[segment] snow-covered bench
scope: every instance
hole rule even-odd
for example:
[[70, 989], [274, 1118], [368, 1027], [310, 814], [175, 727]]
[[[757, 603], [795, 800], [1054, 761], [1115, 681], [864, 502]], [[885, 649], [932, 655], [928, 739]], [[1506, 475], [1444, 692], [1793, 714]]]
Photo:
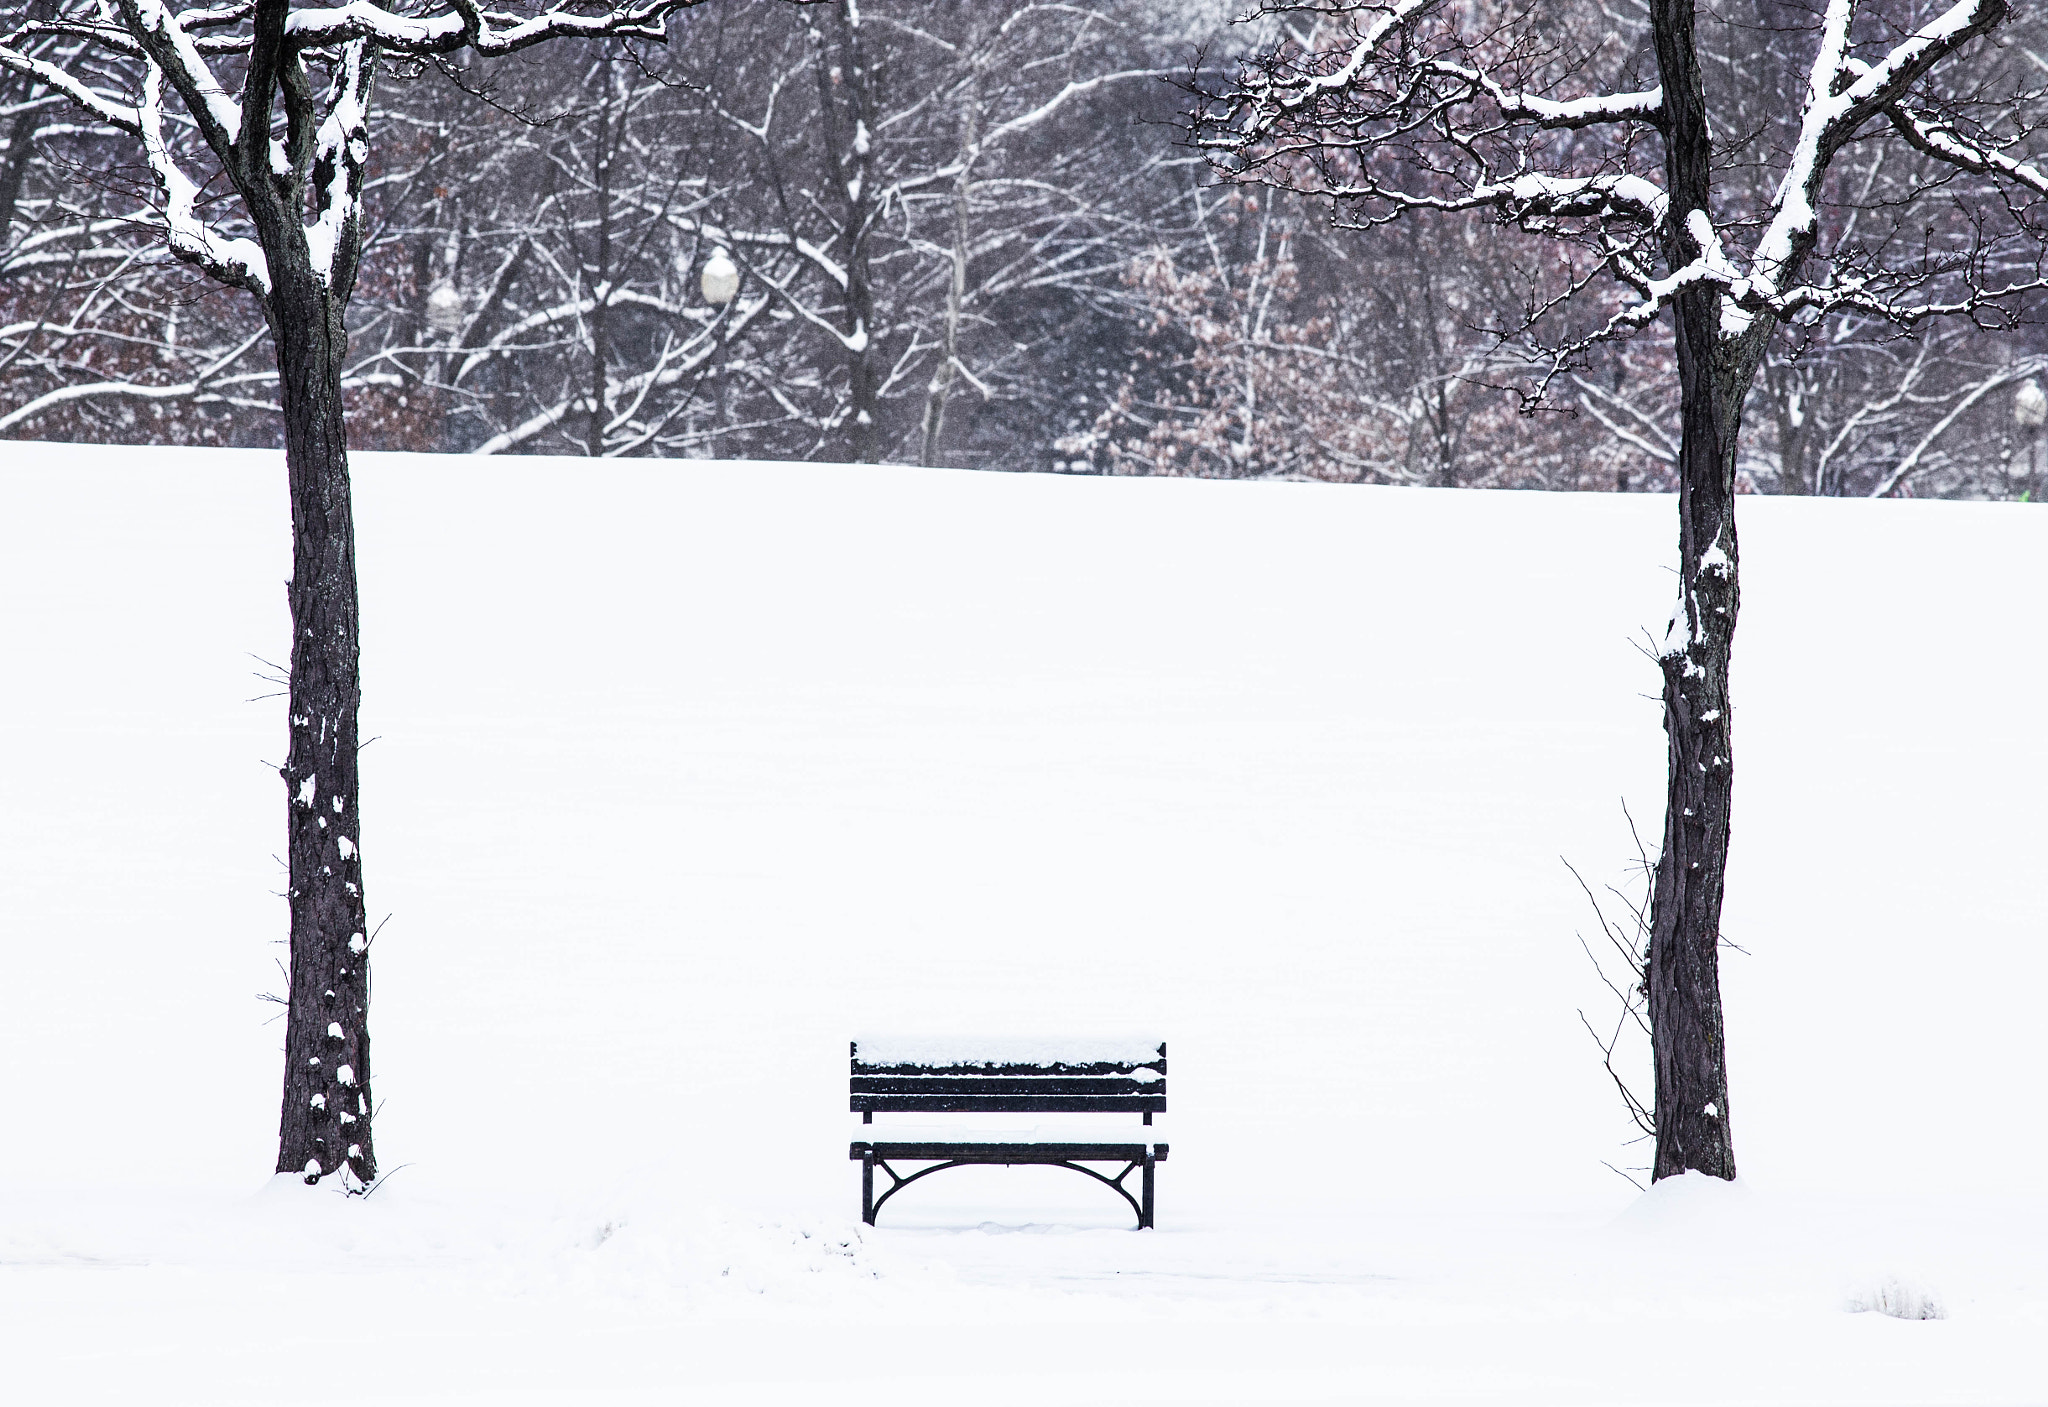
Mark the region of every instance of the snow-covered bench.
[[[1121, 1039], [862, 1038], [852, 1042], [850, 1109], [863, 1115], [866, 1137], [851, 1143], [850, 1158], [862, 1164], [862, 1220], [872, 1226], [883, 1203], [906, 1185], [933, 1172], [964, 1165], [1049, 1165], [1069, 1167], [1111, 1187], [1134, 1208], [1140, 1230], [1154, 1226], [1155, 1165], [1167, 1159], [1168, 1144], [1151, 1142], [1152, 1115], [1165, 1112], [1166, 1049], [1163, 1042]], [[995, 1127], [985, 1116], [1027, 1113], [1083, 1115], [1059, 1125]], [[873, 1122], [875, 1113], [981, 1116], [938, 1126]], [[874, 1193], [877, 1168], [892, 1180], [878, 1198]], [[905, 1176], [891, 1164], [930, 1162]], [[1124, 1164], [1114, 1176], [1083, 1165]], [[1141, 1174], [1137, 1197], [1125, 1184], [1134, 1171]]]

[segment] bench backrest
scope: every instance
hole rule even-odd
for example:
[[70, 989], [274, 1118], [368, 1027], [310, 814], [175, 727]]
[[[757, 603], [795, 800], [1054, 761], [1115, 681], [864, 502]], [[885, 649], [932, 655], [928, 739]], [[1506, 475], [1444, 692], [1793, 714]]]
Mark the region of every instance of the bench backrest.
[[892, 1039], [867, 1037], [853, 1041], [850, 1091], [852, 1112], [1165, 1112], [1166, 1047], [1163, 1042], [1083, 1040], [1056, 1041]]

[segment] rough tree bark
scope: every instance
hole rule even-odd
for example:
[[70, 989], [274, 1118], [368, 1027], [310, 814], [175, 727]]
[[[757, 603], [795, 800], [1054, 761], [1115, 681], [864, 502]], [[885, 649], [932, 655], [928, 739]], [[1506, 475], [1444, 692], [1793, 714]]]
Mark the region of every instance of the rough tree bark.
[[363, 891], [358, 781], [359, 620], [351, 493], [343, 419], [341, 364], [346, 345], [339, 309], [307, 268], [304, 278], [281, 278], [267, 308], [280, 367], [293, 530], [292, 625], [288, 759], [281, 771], [287, 790], [291, 976], [277, 1169], [313, 1178], [346, 1169], [365, 1186], [376, 1178], [370, 1081], [368, 929]]
[[[271, 332], [279, 370], [293, 534], [293, 575], [289, 588], [292, 634], [286, 763], [288, 892], [291, 966], [277, 1170], [314, 1180], [346, 1169], [364, 1186], [375, 1179], [368, 1031], [369, 957], [360, 842], [358, 769], [359, 613], [352, 508], [341, 375], [346, 345], [345, 314], [360, 251], [359, 229], [344, 224], [324, 275], [314, 266], [296, 186], [274, 172], [267, 137], [273, 103], [283, 97], [290, 148], [309, 139], [311, 104], [306, 71], [284, 41], [291, 0], [257, 0], [238, 161], [228, 171], [255, 225], [270, 284], [258, 297]], [[323, 158], [311, 170], [317, 188], [361, 177]], [[361, 100], [366, 107], [375, 58], [362, 56]]]
[[[1737, 536], [1734, 514], [1735, 422], [1745, 390], [1724, 373], [1719, 342], [1720, 290], [1715, 284], [1697, 283], [1677, 293], [1672, 309], [1681, 394], [1680, 499], [1680, 598], [1661, 657], [1668, 756], [1666, 819], [1652, 902], [1652, 926], [1645, 973], [1653, 1038], [1657, 1134], [1652, 1179], [1692, 1170], [1734, 1178], [1718, 956], [1732, 798], [1730, 659], [1739, 601]], [[1711, 142], [1696, 48], [1692, 0], [1652, 0], [1652, 29], [1663, 89], [1667, 187], [1673, 212], [1711, 209]], [[1664, 227], [1669, 267], [1683, 268], [1700, 254], [1681, 214], [1673, 214]]]
[[[1677, 289], [1670, 300], [1680, 387], [1680, 594], [1660, 656], [1668, 753], [1666, 821], [1653, 890], [1650, 945], [1645, 964], [1656, 1096], [1653, 1180], [1690, 1171], [1735, 1178], [1717, 953], [1731, 831], [1732, 751], [1731, 654], [1740, 601], [1735, 481], [1743, 410], [1782, 318], [1742, 309], [1732, 321], [1723, 314], [1729, 290], [1718, 281], [1698, 280]], [[1726, 262], [1713, 217], [1713, 144], [1697, 52], [1694, 0], [1651, 0], [1651, 34], [1660, 73], [1668, 214], [1661, 227], [1667, 266], [1676, 269]], [[1789, 174], [1777, 197], [1784, 233], [1773, 245], [1767, 275], [1779, 288], [1795, 285], [1819, 235], [1818, 219], [1785, 220], [1786, 190], [1798, 187], [1810, 212], [1831, 159], [1866, 120], [1855, 114], [1816, 124], [1813, 115], [1845, 88], [1842, 66], [1852, 6], [1836, 0], [1806, 108], [1804, 164]], [[1968, 0], [1934, 27], [1952, 49], [1995, 27], [2008, 11], [1995, 0]], [[1942, 51], [1916, 38], [1902, 47], [1890, 91], [1899, 93], [1936, 62]], [[1846, 107], [1874, 117], [1885, 105], [1873, 96]]]

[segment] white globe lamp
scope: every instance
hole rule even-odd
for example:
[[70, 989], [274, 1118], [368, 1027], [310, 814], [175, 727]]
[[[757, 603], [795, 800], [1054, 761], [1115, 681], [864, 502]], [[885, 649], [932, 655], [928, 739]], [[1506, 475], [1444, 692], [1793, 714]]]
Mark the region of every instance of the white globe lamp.
[[2032, 432], [2038, 432], [2048, 420], [2048, 395], [2037, 380], [2030, 378], [2019, 387], [2014, 396], [2013, 411], [2015, 422], [2021, 429]]
[[443, 281], [432, 290], [426, 302], [426, 317], [429, 328], [438, 336], [450, 336], [460, 331], [464, 323], [465, 306], [463, 297], [451, 282]]
[[723, 249], [715, 249], [707, 260], [702, 271], [700, 285], [703, 296], [707, 303], [721, 307], [730, 303], [738, 293], [741, 277], [740, 270]]

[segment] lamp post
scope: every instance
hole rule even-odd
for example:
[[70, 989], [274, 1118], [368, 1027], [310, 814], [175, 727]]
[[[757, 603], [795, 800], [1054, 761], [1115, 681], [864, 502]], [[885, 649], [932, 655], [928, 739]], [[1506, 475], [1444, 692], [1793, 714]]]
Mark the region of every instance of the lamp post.
[[2027, 445], [2026, 484], [2022, 495], [2030, 500], [2038, 478], [2043, 424], [2048, 424], [2048, 395], [2036, 379], [2030, 378], [2016, 390], [2013, 403], [2013, 412], [2015, 423]]
[[[700, 278], [700, 288], [705, 301], [713, 307], [722, 310], [731, 304], [737, 294], [741, 280], [741, 272], [725, 250], [715, 247], [706, 261]], [[721, 365], [716, 382], [717, 403], [714, 435], [728, 423], [728, 380]]]
[[426, 301], [426, 318], [429, 329], [437, 337], [451, 337], [461, 331], [465, 318], [464, 298], [451, 281], [443, 281], [433, 288]]
[[723, 249], [714, 249], [704, 266], [700, 282], [701, 292], [707, 303], [720, 308], [729, 304], [737, 294], [741, 278], [740, 270]]

